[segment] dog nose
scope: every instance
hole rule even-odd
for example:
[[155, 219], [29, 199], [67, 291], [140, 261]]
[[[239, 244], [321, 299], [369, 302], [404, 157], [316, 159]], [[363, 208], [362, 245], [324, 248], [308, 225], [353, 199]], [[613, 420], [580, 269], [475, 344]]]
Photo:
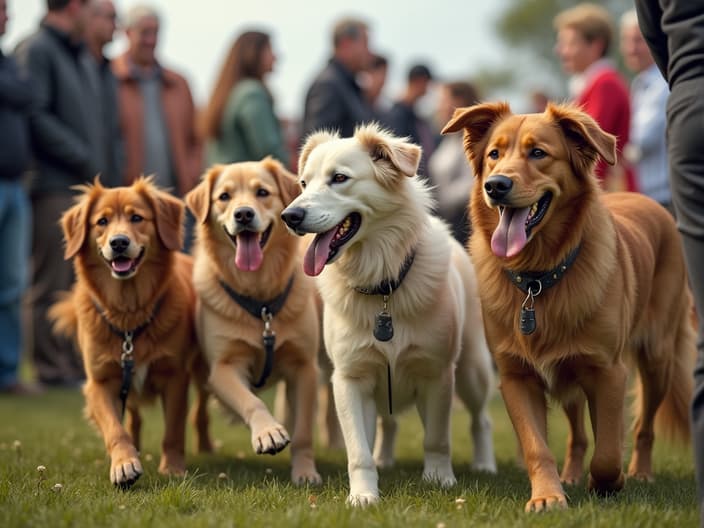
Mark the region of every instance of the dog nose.
[[489, 197], [495, 199], [500, 199], [505, 198], [512, 188], [513, 184], [512, 180], [506, 176], [502, 175], [495, 175], [487, 179], [484, 185], [484, 188]]
[[249, 224], [253, 219], [255, 215], [255, 211], [250, 207], [241, 207], [236, 209], [234, 213], [234, 217], [236, 222], [240, 224], [245, 225]]
[[116, 235], [111, 237], [109, 242], [110, 246], [113, 251], [118, 254], [124, 253], [127, 249], [130, 243], [130, 239], [125, 235]]
[[305, 217], [305, 209], [298, 207], [288, 208], [282, 212], [281, 216], [284, 221], [289, 227], [294, 228], [300, 225], [303, 221]]

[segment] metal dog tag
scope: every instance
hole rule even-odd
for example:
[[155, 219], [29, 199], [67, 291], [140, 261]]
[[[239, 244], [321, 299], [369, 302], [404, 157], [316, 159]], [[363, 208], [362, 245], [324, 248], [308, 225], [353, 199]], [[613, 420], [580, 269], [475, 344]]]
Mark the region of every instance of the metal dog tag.
[[376, 314], [375, 325], [373, 333], [374, 337], [378, 340], [384, 342], [391, 340], [394, 334], [391, 314], [386, 311], [382, 311]]
[[533, 308], [528, 308], [522, 307], [520, 314], [520, 329], [523, 335], [529, 335], [533, 333], [536, 329], [535, 312]]

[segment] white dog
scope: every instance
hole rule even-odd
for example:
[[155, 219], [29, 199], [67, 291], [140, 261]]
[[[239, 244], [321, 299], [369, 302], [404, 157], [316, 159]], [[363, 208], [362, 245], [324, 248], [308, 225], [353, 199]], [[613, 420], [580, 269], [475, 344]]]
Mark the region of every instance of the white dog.
[[281, 213], [288, 226], [298, 234], [316, 233], [304, 259], [304, 272], [318, 277], [318, 285], [324, 304], [324, 339], [334, 366], [333, 380], [334, 396], [347, 452], [350, 481], [349, 504], [364, 505], [378, 501], [378, 476], [374, 461], [384, 466], [393, 460], [394, 421], [382, 419], [384, 436], [373, 458], [377, 411], [385, 417], [415, 402], [425, 428], [423, 477], [449, 487], [456, 483], [450, 456], [450, 414], [454, 388], [471, 412], [475, 469], [496, 472], [490, 423], [486, 408], [493, 381], [493, 372], [483, 330], [473, 268], [467, 253], [450, 235], [446, 225], [428, 213], [433, 204], [429, 189], [415, 176], [422, 149], [384, 131], [374, 124], [359, 128], [351, 139], [321, 131], [311, 136], [302, 149], [299, 162], [300, 183], [305, 190]]

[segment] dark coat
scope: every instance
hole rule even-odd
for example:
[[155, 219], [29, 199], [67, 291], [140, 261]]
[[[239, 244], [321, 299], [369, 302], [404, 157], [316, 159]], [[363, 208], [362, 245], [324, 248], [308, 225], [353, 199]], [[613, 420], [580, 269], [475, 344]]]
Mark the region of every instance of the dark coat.
[[0, 129], [3, 135], [3, 139], [0, 143], [0, 180], [19, 180], [30, 161], [29, 110], [32, 99], [32, 87], [27, 77], [22, 75], [17, 65], [12, 57], [6, 57], [0, 51]]

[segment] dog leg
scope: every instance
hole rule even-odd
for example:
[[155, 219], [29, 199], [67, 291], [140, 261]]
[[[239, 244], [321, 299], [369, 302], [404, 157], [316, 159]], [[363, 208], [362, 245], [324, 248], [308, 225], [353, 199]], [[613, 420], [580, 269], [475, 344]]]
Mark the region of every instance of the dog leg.
[[372, 393], [373, 389], [373, 381], [347, 377], [336, 371], [332, 375], [335, 402], [347, 453], [350, 484], [350, 492], [347, 502], [353, 506], [364, 506], [378, 502], [379, 498], [378, 483], [378, 475], [371, 450], [375, 436], [376, 406]]
[[395, 439], [398, 427], [396, 419], [392, 416], [388, 415], [379, 415], [377, 419], [377, 435], [374, 446], [374, 460], [378, 468], [389, 468], [394, 466], [395, 462], [394, 453]]
[[289, 405], [294, 423], [293, 435], [291, 441], [292, 482], [299, 485], [306, 484], [322, 484], [322, 480], [316, 469], [313, 451], [313, 436], [314, 422], [317, 404], [317, 371], [313, 364], [307, 363], [295, 370], [292, 379], [286, 381]]
[[129, 435], [120, 421], [119, 414], [121, 404], [118, 400], [118, 396], [120, 383], [119, 379], [101, 383], [89, 378], [85, 385], [83, 391], [85, 396], [87, 414], [97, 425], [103, 437], [106, 448], [111, 459], [110, 480], [114, 485], [124, 489], [129, 488], [144, 472], [136, 449]]
[[569, 422], [569, 433], [564, 466], [561, 475], [561, 480], [564, 484], [573, 485], [578, 484], [582, 477], [584, 464], [584, 458], [588, 443], [584, 422], [584, 408], [586, 400], [584, 396], [581, 392], [575, 399], [563, 405], [564, 410]]
[[126, 409], [125, 418], [126, 428], [131, 436], [133, 444], [138, 451], [140, 451], [140, 443], [142, 420], [138, 407], [134, 407]]
[[184, 372], [175, 371], [170, 373], [162, 395], [162, 404], [165, 420], [165, 428], [162, 443], [162, 453], [159, 468], [160, 473], [168, 475], [182, 476], [185, 472], [185, 427], [187, 415], [188, 402], [189, 375]]
[[199, 365], [194, 371], [193, 375], [195, 379], [196, 398], [191, 408], [189, 421], [193, 426], [196, 432], [196, 450], [200, 453], [209, 453], [213, 452], [213, 446], [209, 432], [209, 418], [207, 406], [209, 396], [209, 392], [206, 387], [207, 381], [207, 366], [204, 367]]
[[423, 480], [437, 482], [443, 487], [455, 486], [456, 482], [451, 463], [450, 430], [450, 418], [452, 399], [454, 392], [454, 366], [446, 371], [439, 379], [427, 380], [420, 389], [416, 400], [418, 409], [424, 428], [424, 461]]
[[521, 445], [528, 474], [531, 484], [531, 497], [525, 507], [525, 512], [538, 512], [558, 508], [567, 508], [566, 497], [560, 481], [555, 460], [547, 445], [547, 407], [543, 384], [535, 375], [516, 364], [510, 371], [500, 365], [501, 375], [501, 390], [508, 412]]
[[622, 489], [625, 481], [622, 464], [624, 404], [626, 388], [627, 370], [623, 364], [616, 364], [601, 368], [590, 368], [577, 374], [587, 396], [595, 441], [594, 452], [590, 466], [589, 489], [600, 495], [608, 494]]
[[240, 415], [251, 431], [251, 441], [254, 451], [258, 454], [276, 454], [285, 448], [290, 441], [288, 432], [272, 416], [264, 403], [250, 391], [245, 375], [238, 371], [236, 366], [230, 363], [222, 363], [218, 362], [213, 364], [210, 375], [209, 382], [211, 387], [220, 400], [233, 411]]

